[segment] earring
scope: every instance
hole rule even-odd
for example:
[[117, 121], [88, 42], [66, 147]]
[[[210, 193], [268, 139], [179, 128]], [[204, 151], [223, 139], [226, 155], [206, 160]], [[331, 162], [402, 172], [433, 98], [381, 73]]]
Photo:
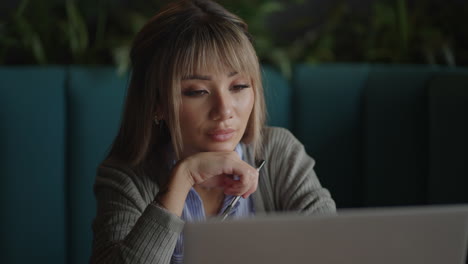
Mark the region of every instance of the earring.
[[157, 125], [161, 124], [160, 123], [159, 119], [157, 115], [155, 115], [154, 120], [155, 124]]

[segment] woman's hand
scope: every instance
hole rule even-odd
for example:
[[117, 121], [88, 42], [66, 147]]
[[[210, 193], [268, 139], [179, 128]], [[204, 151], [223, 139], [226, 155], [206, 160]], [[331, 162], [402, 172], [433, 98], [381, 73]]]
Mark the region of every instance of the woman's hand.
[[[207, 187], [215, 187], [224, 188], [224, 193], [230, 195], [243, 196], [241, 197], [246, 198], [256, 191], [258, 184], [258, 171], [242, 160], [234, 150], [230, 152], [203, 152], [195, 154], [180, 161], [176, 164], [172, 170], [171, 177], [166, 187], [158, 193], [156, 200], [159, 205], [179, 216], [181, 215], [188, 192], [195, 185], [199, 185]], [[235, 175], [238, 180], [233, 179]]]
[[202, 152], [191, 156], [179, 162], [176, 166], [179, 167], [174, 171], [179, 171], [180, 175], [172, 175], [175, 177], [185, 176], [192, 186], [197, 185], [213, 188], [219, 187], [224, 189], [225, 194], [242, 196], [246, 198], [256, 190], [258, 185], [258, 171], [242, 160], [235, 151], [230, 152]]

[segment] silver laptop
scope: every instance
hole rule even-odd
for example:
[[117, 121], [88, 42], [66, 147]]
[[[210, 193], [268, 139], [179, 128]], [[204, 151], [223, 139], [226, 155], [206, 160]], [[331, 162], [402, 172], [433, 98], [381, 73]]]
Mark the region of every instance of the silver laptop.
[[184, 263], [189, 264], [257, 264], [261, 263], [272, 264], [300, 263], [335, 264], [341, 263], [378, 264], [460, 264], [465, 263], [468, 235], [468, 206], [444, 206], [440, 207], [414, 207], [383, 209], [367, 209], [340, 211], [338, 215], [328, 216], [271, 215], [259, 216], [251, 219], [235, 220], [225, 222], [213, 221], [186, 224], [184, 232], [185, 236], [185, 246]]

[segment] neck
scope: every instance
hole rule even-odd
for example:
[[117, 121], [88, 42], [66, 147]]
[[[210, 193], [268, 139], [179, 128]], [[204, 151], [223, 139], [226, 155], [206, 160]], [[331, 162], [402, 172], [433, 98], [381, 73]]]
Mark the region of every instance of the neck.
[[220, 197], [224, 199], [224, 192], [222, 188], [214, 187], [207, 187], [198, 185], [194, 185], [193, 187], [199, 195], [201, 197], [210, 197], [210, 199], [216, 198], [216, 197], [220, 198]]
[[224, 200], [224, 192], [222, 188], [210, 188], [202, 187], [197, 185], [193, 187], [200, 197], [203, 203], [203, 204], [205, 211], [205, 215], [208, 216], [212, 216], [217, 215], [217, 214], [221, 208]]

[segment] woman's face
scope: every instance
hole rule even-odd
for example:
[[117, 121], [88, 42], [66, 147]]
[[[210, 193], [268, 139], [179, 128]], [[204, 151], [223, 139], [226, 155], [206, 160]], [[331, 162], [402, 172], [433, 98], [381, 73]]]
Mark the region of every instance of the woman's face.
[[184, 77], [181, 82], [182, 102], [180, 112], [181, 131], [183, 143], [182, 159], [198, 152], [217, 151], [232, 151], [242, 138], [252, 111], [254, 102], [254, 93], [250, 78], [234, 71], [221, 74], [216, 74], [209, 72], [200, 72], [194, 75]]

